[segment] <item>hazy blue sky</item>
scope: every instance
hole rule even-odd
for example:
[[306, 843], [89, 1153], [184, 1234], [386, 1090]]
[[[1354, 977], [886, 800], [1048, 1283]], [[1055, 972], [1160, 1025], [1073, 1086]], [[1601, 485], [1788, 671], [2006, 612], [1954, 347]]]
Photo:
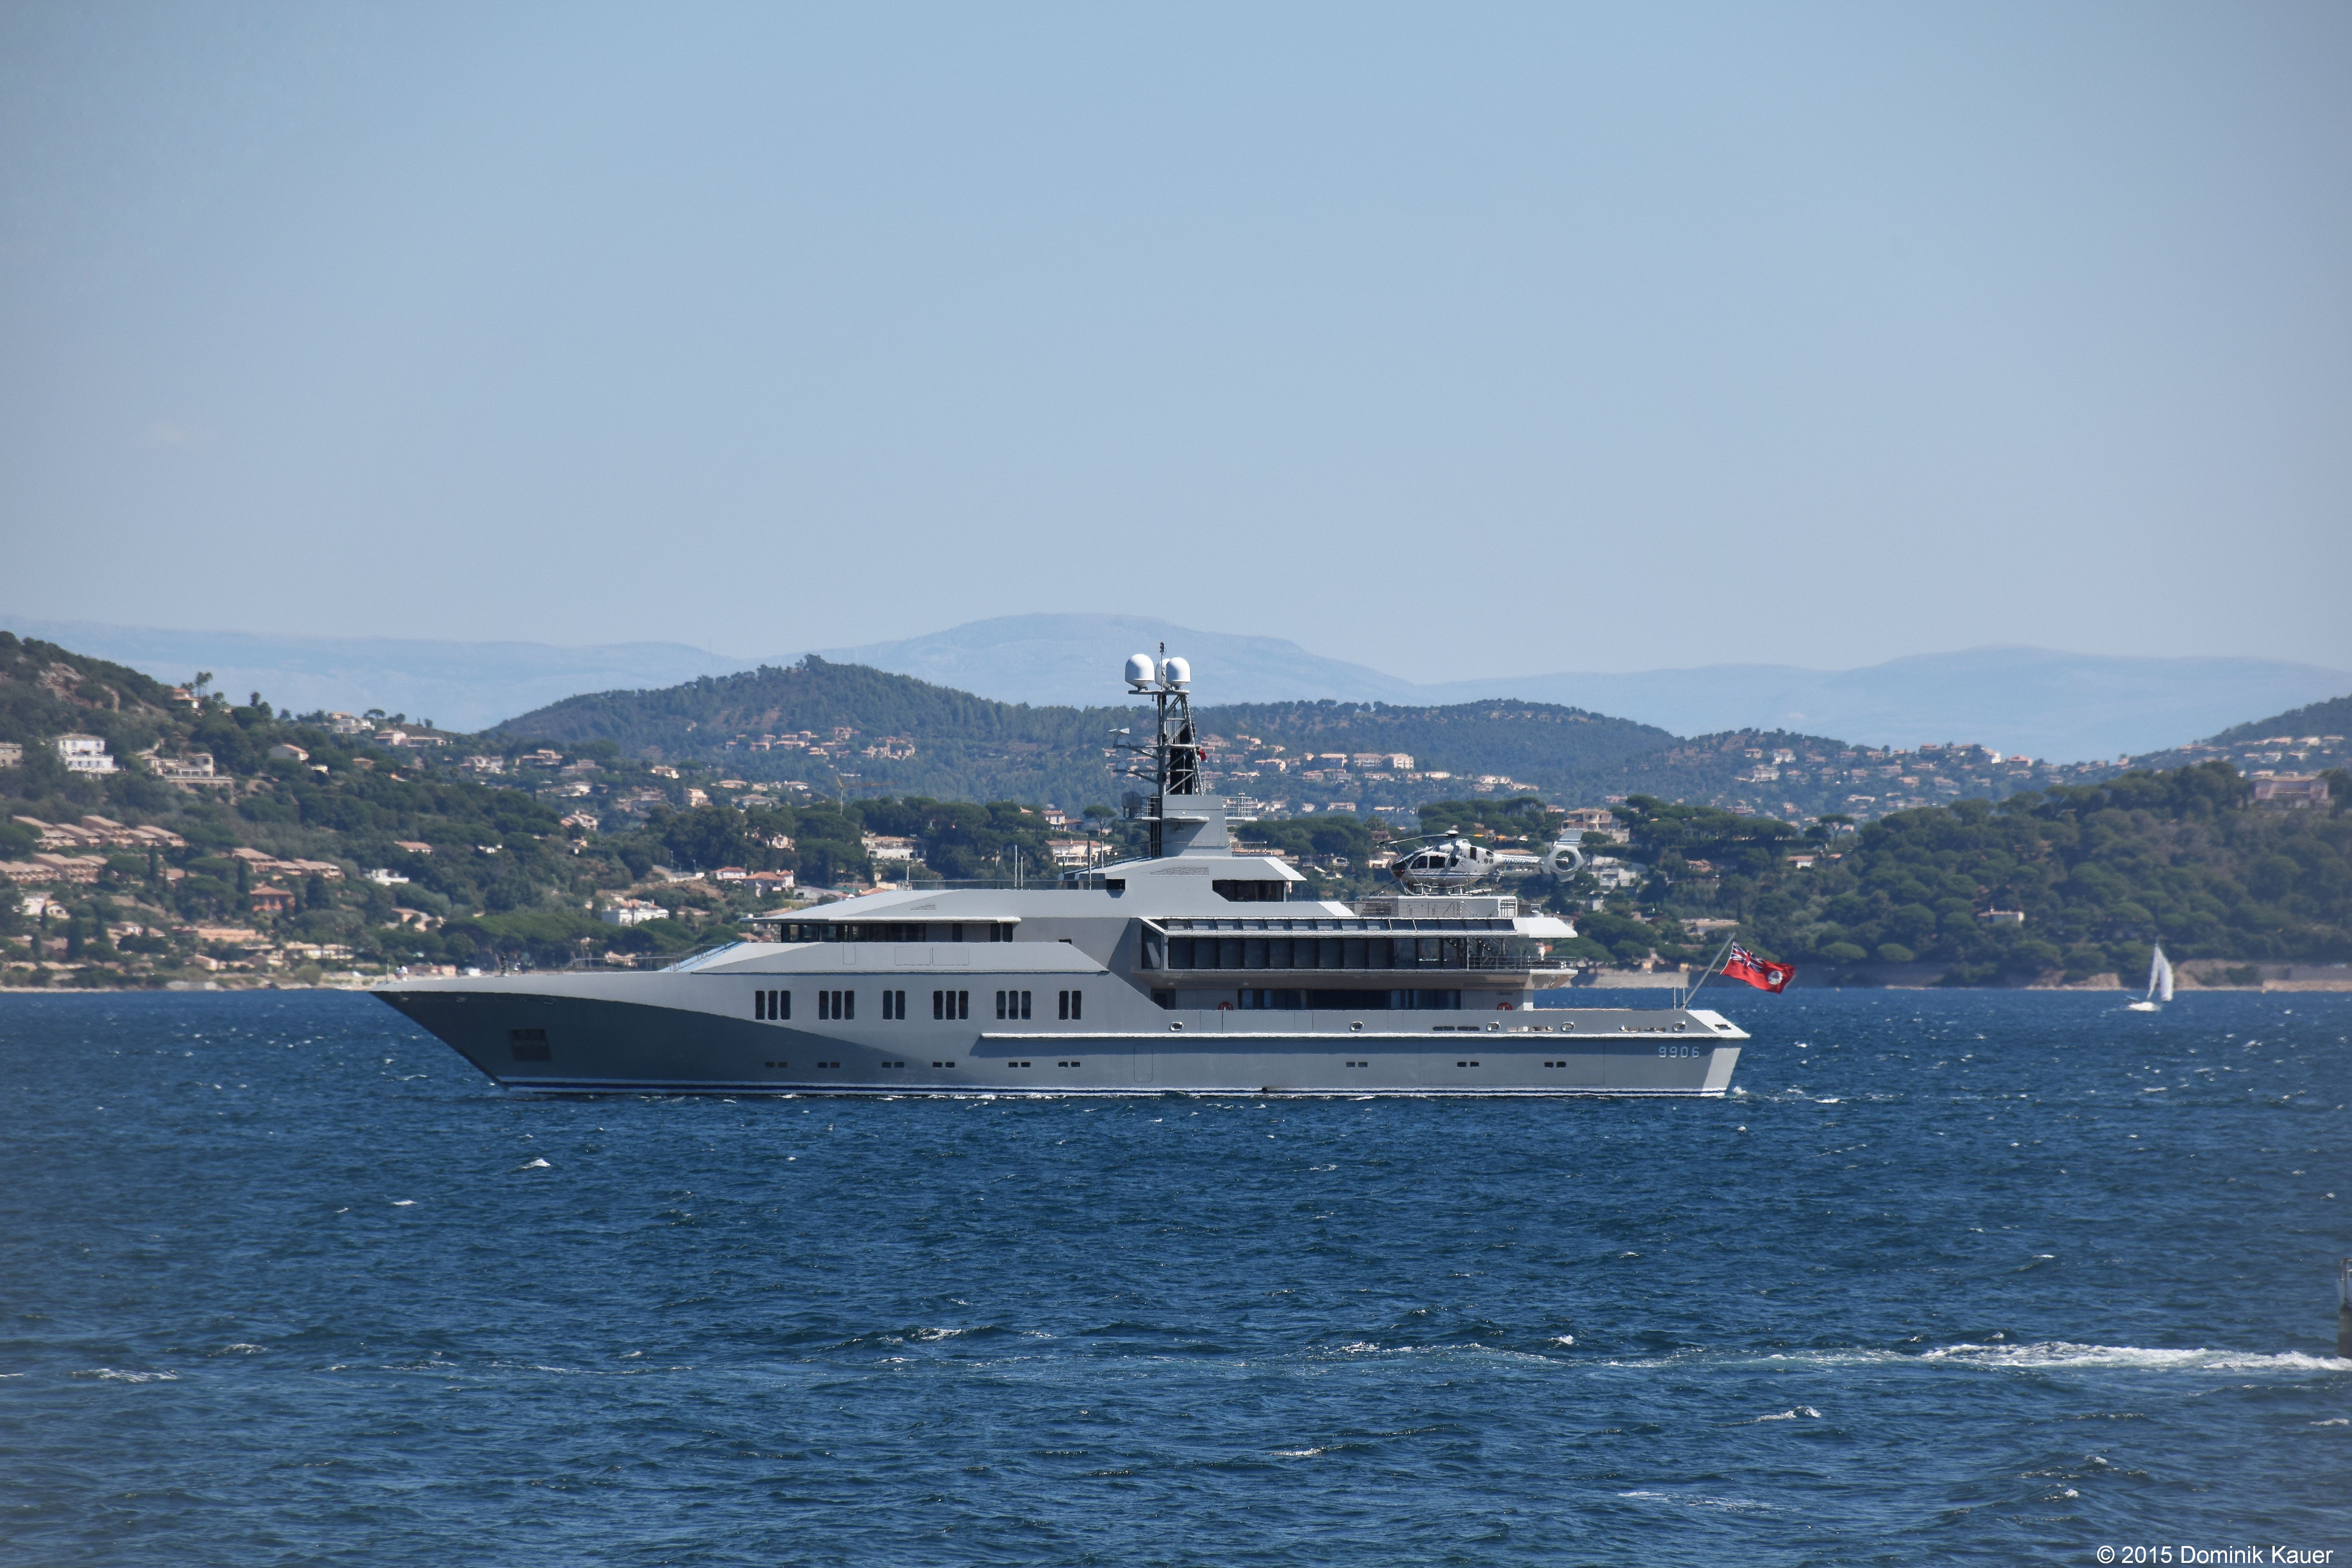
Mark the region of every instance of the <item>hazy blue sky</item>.
[[1116, 609], [1298, 640], [1415, 679], [1759, 659], [1835, 666], [1993, 641], [2125, 653], [2246, 653], [2352, 666], [2352, 5], [2272, 4], [1771, 6], [265, 5], [73, 4], [0, 11], [0, 610], [158, 625], [586, 642], [673, 637], [745, 656], [897, 637], [1013, 610]]

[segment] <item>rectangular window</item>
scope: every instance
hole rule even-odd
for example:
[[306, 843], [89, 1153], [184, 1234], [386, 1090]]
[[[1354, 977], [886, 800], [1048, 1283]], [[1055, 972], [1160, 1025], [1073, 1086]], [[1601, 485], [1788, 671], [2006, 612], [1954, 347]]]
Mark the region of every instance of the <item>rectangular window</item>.
[[754, 1014], [755, 1021], [764, 1021], [767, 1016], [766, 1005], [770, 993], [763, 991], [754, 991]]
[[947, 1017], [946, 1005], [948, 993], [935, 989], [932, 998], [933, 1016], [936, 1021]]
[[954, 1008], [954, 1016], [959, 1019], [968, 1020], [970, 1016], [969, 1009], [969, 991], [959, 991], [953, 994]]
[[825, 990], [819, 990], [819, 1020], [830, 1020], [833, 1016], [833, 1003], [835, 993]]
[[793, 1017], [793, 993], [788, 990], [782, 990], [774, 993], [775, 999], [781, 1003], [781, 1012], [772, 1012], [772, 1018], [788, 1021]]
[[901, 990], [891, 993], [892, 1004], [889, 1016], [902, 1021], [906, 1018], [906, 992]]
[[995, 994], [996, 1017], [1000, 1020], [1007, 1018], [1007, 993], [1000, 990]]
[[838, 1013], [843, 1019], [855, 1019], [855, 992], [845, 990], [839, 994], [840, 1000]]
[[1031, 1017], [1031, 992], [1024, 991], [1018, 994], [1018, 1016], [1024, 1021]]

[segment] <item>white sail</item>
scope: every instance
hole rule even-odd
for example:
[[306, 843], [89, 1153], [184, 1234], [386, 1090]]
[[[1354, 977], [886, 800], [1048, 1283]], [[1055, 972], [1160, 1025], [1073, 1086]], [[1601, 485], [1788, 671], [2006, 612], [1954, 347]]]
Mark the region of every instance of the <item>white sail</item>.
[[2150, 994], [2155, 999], [2164, 1003], [2173, 1001], [2174, 978], [2172, 966], [2163, 953], [2160, 945], [2154, 950], [2150, 983]]

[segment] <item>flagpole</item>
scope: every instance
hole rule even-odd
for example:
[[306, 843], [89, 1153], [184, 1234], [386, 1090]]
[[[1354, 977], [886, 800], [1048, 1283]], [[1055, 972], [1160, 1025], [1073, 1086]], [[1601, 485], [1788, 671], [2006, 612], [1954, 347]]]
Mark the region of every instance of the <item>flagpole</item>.
[[1710, 962], [1698, 979], [1685, 990], [1681, 998], [1676, 1005], [1678, 1009], [1687, 1008], [1697, 989], [1701, 987], [1723, 961], [1736, 942], [1736, 927], [1734, 934], [1727, 939], [1723, 947]]

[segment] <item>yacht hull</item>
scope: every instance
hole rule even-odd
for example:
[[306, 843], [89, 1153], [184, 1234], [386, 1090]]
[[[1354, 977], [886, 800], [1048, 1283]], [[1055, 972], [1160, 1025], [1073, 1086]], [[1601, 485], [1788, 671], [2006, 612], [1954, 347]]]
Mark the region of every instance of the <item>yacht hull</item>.
[[[1119, 1095], [1157, 1094], [1722, 1096], [1728, 1089], [1746, 1035], [1706, 1010], [1546, 1009], [1485, 1017], [1458, 1011], [1298, 1011], [1165, 1010], [1145, 1003], [1100, 1026], [1061, 1020], [944, 1020], [928, 1016], [928, 993], [915, 992], [914, 1017], [879, 1017], [870, 992], [864, 1018], [816, 1021], [762, 1021], [729, 988], [690, 976], [511, 977], [411, 983], [375, 993], [504, 1088], [530, 1091], [758, 1094]], [[1033, 979], [1033, 995], [1055, 975]]]

